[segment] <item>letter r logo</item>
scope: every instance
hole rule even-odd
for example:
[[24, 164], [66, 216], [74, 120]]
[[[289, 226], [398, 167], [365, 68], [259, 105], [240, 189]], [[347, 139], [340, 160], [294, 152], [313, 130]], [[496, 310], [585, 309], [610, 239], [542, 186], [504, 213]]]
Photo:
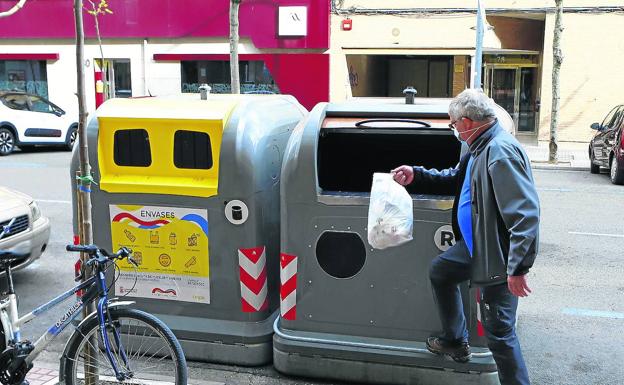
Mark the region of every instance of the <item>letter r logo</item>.
[[447, 250], [455, 244], [455, 240], [453, 232], [451, 225], [446, 225], [439, 227], [436, 231], [434, 235], [434, 242], [439, 250], [443, 251]]

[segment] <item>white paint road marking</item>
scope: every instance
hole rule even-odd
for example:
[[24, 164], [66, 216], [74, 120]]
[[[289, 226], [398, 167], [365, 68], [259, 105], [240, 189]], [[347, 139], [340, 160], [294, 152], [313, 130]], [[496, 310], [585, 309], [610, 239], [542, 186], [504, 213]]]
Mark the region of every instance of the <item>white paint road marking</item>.
[[10, 163], [0, 164], [0, 168], [5, 169], [19, 169], [38, 168], [45, 168], [49, 167], [46, 164], [42, 163], [17, 162], [8, 162]]
[[624, 313], [608, 311], [602, 311], [586, 309], [570, 308], [564, 308], [561, 313], [568, 315], [581, 316], [598, 317], [605, 318], [624, 319]]
[[616, 234], [598, 233], [580, 232], [570, 231], [569, 234], [576, 235], [595, 236], [605, 237], [624, 238], [624, 234]]

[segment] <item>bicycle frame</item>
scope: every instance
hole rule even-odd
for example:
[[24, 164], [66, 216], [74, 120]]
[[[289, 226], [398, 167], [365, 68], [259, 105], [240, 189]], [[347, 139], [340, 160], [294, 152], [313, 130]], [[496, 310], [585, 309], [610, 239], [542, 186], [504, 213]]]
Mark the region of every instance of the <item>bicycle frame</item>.
[[[68, 326], [77, 316], [86, 304], [99, 297], [97, 305], [97, 317], [101, 326], [105, 326], [105, 310], [110, 306], [126, 305], [133, 302], [120, 302], [109, 305], [104, 271], [98, 267], [96, 274], [78, 285], [38, 307], [22, 317], [18, 316], [16, 295], [14, 291], [10, 267], [6, 266], [8, 286], [8, 296], [0, 302], [0, 317], [4, 330], [7, 347], [12, 343], [21, 342], [20, 327], [24, 324], [45, 313], [79, 291], [85, 289], [87, 290], [80, 299], [68, 308], [61, 318], [33, 343], [33, 349], [25, 359], [27, 366], [31, 364], [46, 346]], [[112, 356], [110, 342], [104, 327], [102, 327], [100, 335], [103, 339], [107, 356], [117, 377], [121, 376], [118, 366]], [[120, 345], [119, 336], [115, 331], [114, 336], [116, 344], [121, 351], [124, 361], [126, 361], [125, 353]]]

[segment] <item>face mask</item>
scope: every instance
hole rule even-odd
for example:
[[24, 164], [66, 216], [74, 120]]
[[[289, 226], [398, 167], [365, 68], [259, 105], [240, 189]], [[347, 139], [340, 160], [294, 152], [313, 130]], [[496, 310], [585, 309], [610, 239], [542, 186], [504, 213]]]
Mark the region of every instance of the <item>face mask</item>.
[[457, 139], [457, 140], [461, 142], [462, 140], [457, 129], [453, 127], [452, 130], [452, 131], [454, 135]]
[[475, 131], [465, 140], [461, 139], [461, 137], [459, 131], [454, 127], [453, 126], [452, 130], [455, 136], [458, 140], [462, 142], [466, 142], [470, 140], [472, 136], [476, 134], [479, 129], [491, 123], [492, 122], [487, 122], [475, 128], [468, 130], [467, 130], [462, 133], [468, 133], [466, 132]]

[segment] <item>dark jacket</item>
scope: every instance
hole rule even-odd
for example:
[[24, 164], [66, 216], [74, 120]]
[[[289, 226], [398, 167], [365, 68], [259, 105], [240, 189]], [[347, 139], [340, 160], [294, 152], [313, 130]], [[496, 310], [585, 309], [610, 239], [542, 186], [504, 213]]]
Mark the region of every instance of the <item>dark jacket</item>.
[[457, 222], [457, 207], [469, 156], [473, 156], [471, 182], [471, 201], [473, 236], [473, 258], [471, 280], [475, 285], [492, 285], [505, 282], [507, 275], [525, 275], [533, 264], [538, 251], [539, 217], [539, 203], [528, 158], [518, 141], [496, 123], [484, 132], [471, 144], [469, 153], [462, 157], [457, 167], [440, 171], [421, 167], [414, 167], [414, 184], [442, 183], [455, 187], [456, 194], [452, 212], [453, 231], [457, 240], [462, 238]]

